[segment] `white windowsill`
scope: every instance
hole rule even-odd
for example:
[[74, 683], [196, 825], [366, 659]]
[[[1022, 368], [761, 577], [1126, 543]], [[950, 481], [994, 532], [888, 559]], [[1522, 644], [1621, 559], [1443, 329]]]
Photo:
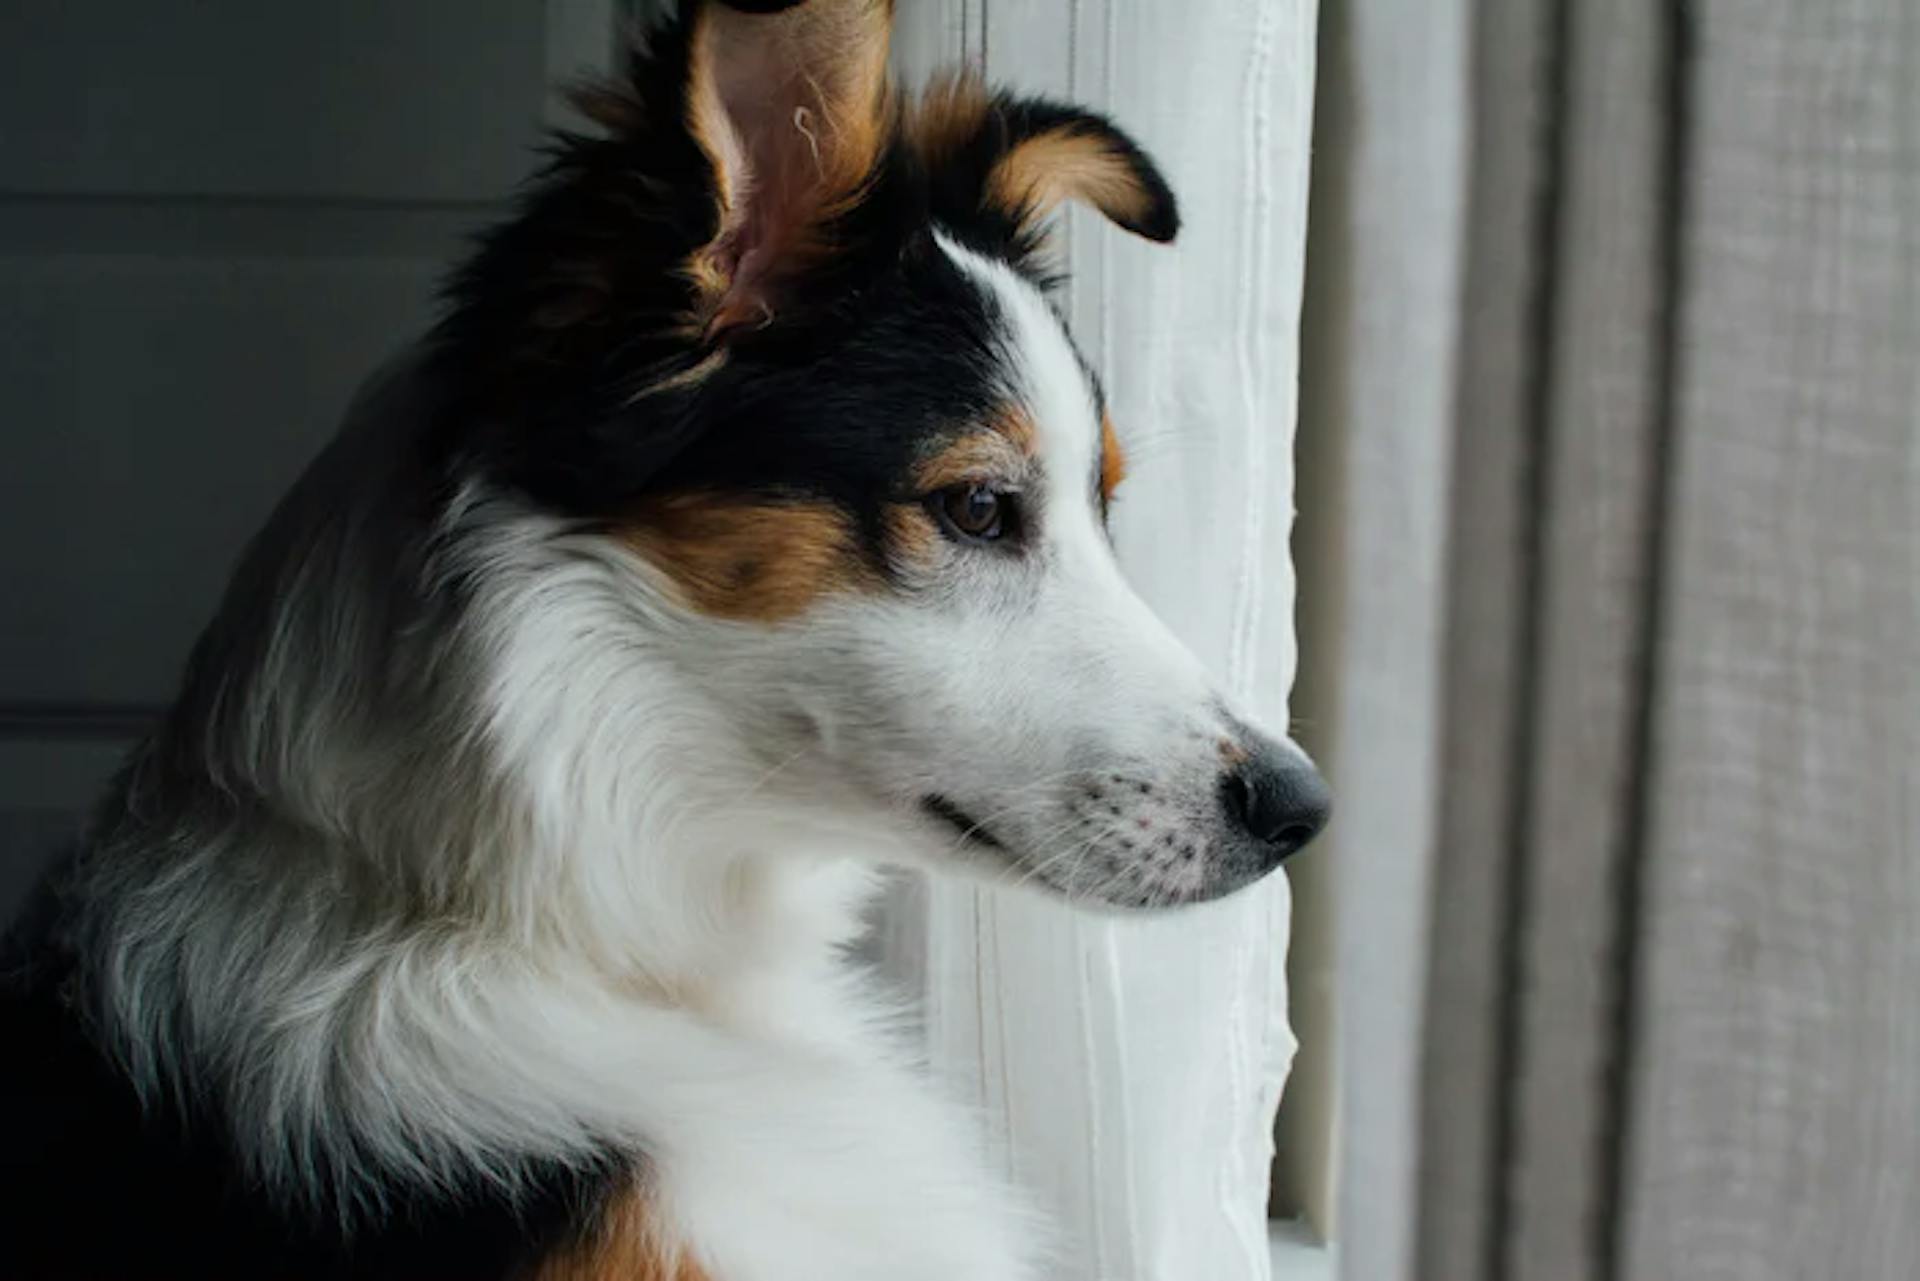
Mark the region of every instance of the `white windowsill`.
[[1271, 1224], [1271, 1235], [1274, 1281], [1336, 1281], [1335, 1248], [1318, 1241], [1310, 1230], [1298, 1221], [1278, 1221]]

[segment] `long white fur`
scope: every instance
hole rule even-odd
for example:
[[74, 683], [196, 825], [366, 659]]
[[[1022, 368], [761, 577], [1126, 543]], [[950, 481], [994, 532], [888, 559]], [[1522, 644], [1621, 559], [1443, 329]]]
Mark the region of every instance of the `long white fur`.
[[[1033, 287], [1007, 268], [944, 245], [1000, 312], [1010, 390], [1040, 427], [1042, 545], [1019, 565], [983, 566], [955, 556], [911, 603], [876, 595], [832, 599], [777, 628], [715, 622], [682, 610], [631, 550], [473, 488], [450, 507], [419, 563], [423, 594], [459, 582], [462, 607], [439, 630], [381, 624], [362, 527], [339, 513], [314, 516], [272, 586], [271, 644], [223, 680], [206, 709], [191, 797], [164, 775], [159, 747], [135, 767], [87, 882], [97, 1018], [148, 1092], [203, 1090], [220, 1100], [259, 1175], [289, 1200], [362, 1197], [382, 1180], [513, 1179], [521, 1157], [585, 1160], [613, 1144], [645, 1161], [664, 1226], [723, 1281], [1010, 1281], [1035, 1275], [1036, 1233], [1021, 1198], [987, 1170], [968, 1119], [925, 1084], [842, 959], [880, 861], [977, 866], [980, 857], [914, 813], [913, 798], [934, 787], [991, 820], [1018, 872], [1076, 896], [1172, 901], [1193, 892], [1204, 867], [1082, 867], [1090, 851], [1126, 823], [1187, 821], [1206, 840], [1225, 711], [1198, 665], [1123, 583], [1090, 499], [1097, 435], [1093, 395], [1056, 318]], [[357, 412], [372, 438], [419, 411], [404, 370]], [[1124, 818], [1089, 813], [1077, 791], [1088, 778], [1123, 779]], [[370, 691], [365, 670], [384, 663], [407, 673], [398, 690]]]

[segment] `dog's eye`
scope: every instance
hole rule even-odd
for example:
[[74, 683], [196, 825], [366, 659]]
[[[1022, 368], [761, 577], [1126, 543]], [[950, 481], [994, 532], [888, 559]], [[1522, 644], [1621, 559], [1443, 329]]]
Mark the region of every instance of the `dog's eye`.
[[999, 540], [1007, 529], [1012, 496], [977, 483], [946, 488], [935, 494], [932, 503], [943, 524], [955, 535], [966, 540], [986, 542]]

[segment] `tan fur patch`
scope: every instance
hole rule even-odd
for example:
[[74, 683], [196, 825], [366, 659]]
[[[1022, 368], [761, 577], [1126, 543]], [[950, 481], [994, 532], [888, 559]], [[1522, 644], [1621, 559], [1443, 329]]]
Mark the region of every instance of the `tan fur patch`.
[[1100, 488], [1103, 502], [1111, 502], [1115, 492], [1127, 475], [1127, 462], [1125, 454], [1109, 415], [1103, 414], [1101, 423]]
[[1135, 225], [1149, 214], [1153, 198], [1126, 157], [1106, 139], [1062, 128], [1039, 133], [1012, 148], [994, 167], [987, 180], [989, 200], [1009, 210], [1030, 210], [1035, 216], [1044, 216], [1066, 199], [1081, 199], [1121, 225]]
[[858, 199], [893, 130], [895, 107], [887, 69], [892, 7], [889, 0], [815, 0], [778, 14], [749, 14], [715, 3], [703, 7], [691, 38], [687, 124], [716, 172], [720, 232], [684, 269], [702, 296], [700, 326], [708, 335], [762, 321], [774, 311], [765, 279], [831, 252], [822, 230]]
[[592, 1235], [576, 1246], [550, 1257], [535, 1275], [535, 1281], [710, 1281], [708, 1273], [663, 1233], [645, 1193], [638, 1186], [616, 1201]]
[[915, 470], [915, 482], [925, 492], [985, 479], [1002, 479], [1017, 476], [1028, 469], [1039, 445], [1036, 425], [1023, 409], [1010, 407], [986, 424], [985, 429], [962, 435], [936, 454], [922, 461]]
[[921, 505], [898, 504], [887, 507], [883, 515], [887, 544], [892, 561], [899, 567], [928, 567], [938, 560], [943, 540], [939, 528], [927, 511]]
[[627, 398], [624, 403], [631, 407], [653, 396], [698, 385], [727, 364], [729, 354], [726, 348], [718, 348], [709, 352], [687, 368], [646, 385]]
[[[1108, 139], [1065, 124], [1017, 141], [989, 171], [982, 199], [988, 206], [1029, 221], [1045, 218], [1065, 199], [1083, 200], [1122, 225], [1134, 225], [1150, 215], [1154, 198], [1127, 157]], [[922, 94], [907, 121], [907, 135], [928, 166], [937, 169], [985, 128], [992, 98], [977, 74], [960, 70], [935, 79]]]
[[748, 500], [716, 494], [681, 494], [649, 501], [624, 528], [624, 539], [671, 581], [691, 607], [713, 616], [732, 620], [768, 623], [791, 618], [831, 593], [873, 588], [876, 576], [861, 558], [855, 537], [842, 512], [825, 502]]
[[717, 233], [714, 240], [695, 253], [682, 270], [702, 300], [692, 327], [697, 333], [705, 331], [724, 303], [732, 278], [726, 247], [740, 234], [746, 215], [744, 195], [750, 169], [746, 142], [729, 118], [721, 93], [716, 64], [716, 38], [712, 22], [703, 20], [692, 33], [687, 96], [687, 122], [690, 133], [711, 164], [714, 175]]
[[980, 132], [987, 116], [991, 100], [979, 76], [960, 68], [938, 74], [921, 93], [907, 119], [906, 132], [916, 150], [930, 168], [937, 168]]

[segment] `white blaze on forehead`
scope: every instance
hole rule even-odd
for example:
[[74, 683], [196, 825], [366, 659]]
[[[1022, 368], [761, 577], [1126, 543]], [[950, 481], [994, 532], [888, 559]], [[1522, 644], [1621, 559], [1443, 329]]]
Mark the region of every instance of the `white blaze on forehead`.
[[1051, 492], [1078, 500], [1073, 506], [1091, 508], [1089, 502], [1099, 433], [1098, 411], [1087, 375], [1061, 324], [1038, 288], [1006, 264], [980, 255], [940, 235], [937, 241], [953, 262], [998, 305], [1014, 385], [1009, 388], [1033, 417], [1039, 437], [1040, 455]]

